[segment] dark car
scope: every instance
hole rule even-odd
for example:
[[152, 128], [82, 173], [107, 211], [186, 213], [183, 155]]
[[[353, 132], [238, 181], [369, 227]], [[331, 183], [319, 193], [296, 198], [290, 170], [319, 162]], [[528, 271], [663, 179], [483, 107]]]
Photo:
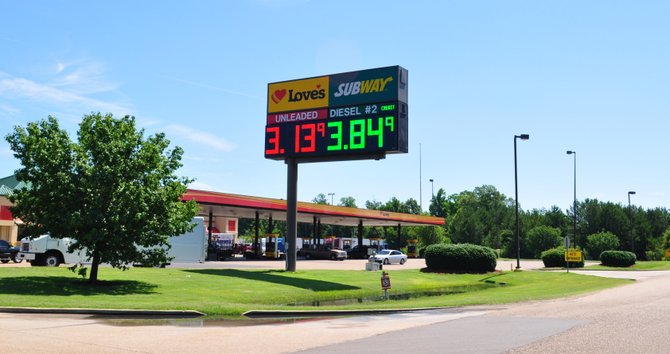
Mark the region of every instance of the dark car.
[[347, 252], [348, 253], [348, 257], [352, 259], [366, 259], [369, 257], [368, 250], [370, 249], [377, 250], [376, 246], [364, 245], [357, 245]]
[[18, 256], [20, 251], [19, 247], [15, 247], [11, 246], [8, 242], [4, 240], [0, 240], [0, 262], [7, 263], [11, 260], [16, 263], [20, 263], [23, 259]]

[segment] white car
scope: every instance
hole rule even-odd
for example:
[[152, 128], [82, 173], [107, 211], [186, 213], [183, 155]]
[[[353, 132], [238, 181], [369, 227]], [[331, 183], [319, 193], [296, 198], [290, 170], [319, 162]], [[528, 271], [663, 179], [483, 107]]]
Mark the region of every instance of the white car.
[[404, 264], [407, 260], [408, 256], [397, 250], [391, 250], [385, 249], [387, 250], [382, 250], [369, 257], [370, 262], [371, 261], [386, 264]]

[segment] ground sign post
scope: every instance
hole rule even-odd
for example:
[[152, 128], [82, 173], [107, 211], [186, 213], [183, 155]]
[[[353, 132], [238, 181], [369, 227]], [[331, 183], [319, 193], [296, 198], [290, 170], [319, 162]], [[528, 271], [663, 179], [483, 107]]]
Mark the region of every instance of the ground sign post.
[[366, 70], [272, 83], [268, 84], [267, 99], [267, 111], [264, 148], [265, 157], [269, 159], [284, 160], [287, 165], [287, 271], [295, 271], [297, 216], [297, 163], [373, 159], [384, 159], [388, 153], [408, 153], [408, 71], [400, 66], [391, 66]]

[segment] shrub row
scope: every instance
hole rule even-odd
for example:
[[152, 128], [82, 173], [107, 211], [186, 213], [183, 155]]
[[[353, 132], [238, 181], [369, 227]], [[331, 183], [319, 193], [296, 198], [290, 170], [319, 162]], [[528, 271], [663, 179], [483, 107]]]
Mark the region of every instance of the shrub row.
[[[565, 254], [565, 248], [561, 246], [547, 250], [541, 253], [541, 258], [545, 267], [566, 267]], [[570, 268], [583, 268], [584, 264], [583, 260], [580, 262], [568, 262]]]
[[625, 251], [607, 250], [609, 251], [604, 251], [600, 254], [600, 258], [602, 265], [606, 266], [617, 267], [628, 267], [634, 265], [636, 262], [636, 256], [633, 252]]
[[497, 263], [495, 253], [492, 248], [471, 244], [435, 244], [427, 247], [425, 253], [425, 260], [428, 270], [435, 271], [455, 272], [476, 273], [481, 273], [494, 271]]

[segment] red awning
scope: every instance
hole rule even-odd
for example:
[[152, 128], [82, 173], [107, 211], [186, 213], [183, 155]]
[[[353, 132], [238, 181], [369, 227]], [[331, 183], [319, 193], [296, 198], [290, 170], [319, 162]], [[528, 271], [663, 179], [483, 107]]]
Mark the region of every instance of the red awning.
[[[362, 222], [364, 226], [408, 226], [441, 225], [445, 223], [444, 218], [410, 214], [336, 206], [302, 202], [298, 202], [298, 222], [312, 223], [315, 217], [325, 224], [351, 226], [355, 226]], [[244, 218], [254, 218], [257, 212], [261, 218], [272, 217], [277, 220], [286, 220], [286, 200], [232, 194], [189, 189], [181, 199], [186, 200], [195, 200], [201, 207], [201, 215], [207, 215], [211, 212], [213, 216]]]

